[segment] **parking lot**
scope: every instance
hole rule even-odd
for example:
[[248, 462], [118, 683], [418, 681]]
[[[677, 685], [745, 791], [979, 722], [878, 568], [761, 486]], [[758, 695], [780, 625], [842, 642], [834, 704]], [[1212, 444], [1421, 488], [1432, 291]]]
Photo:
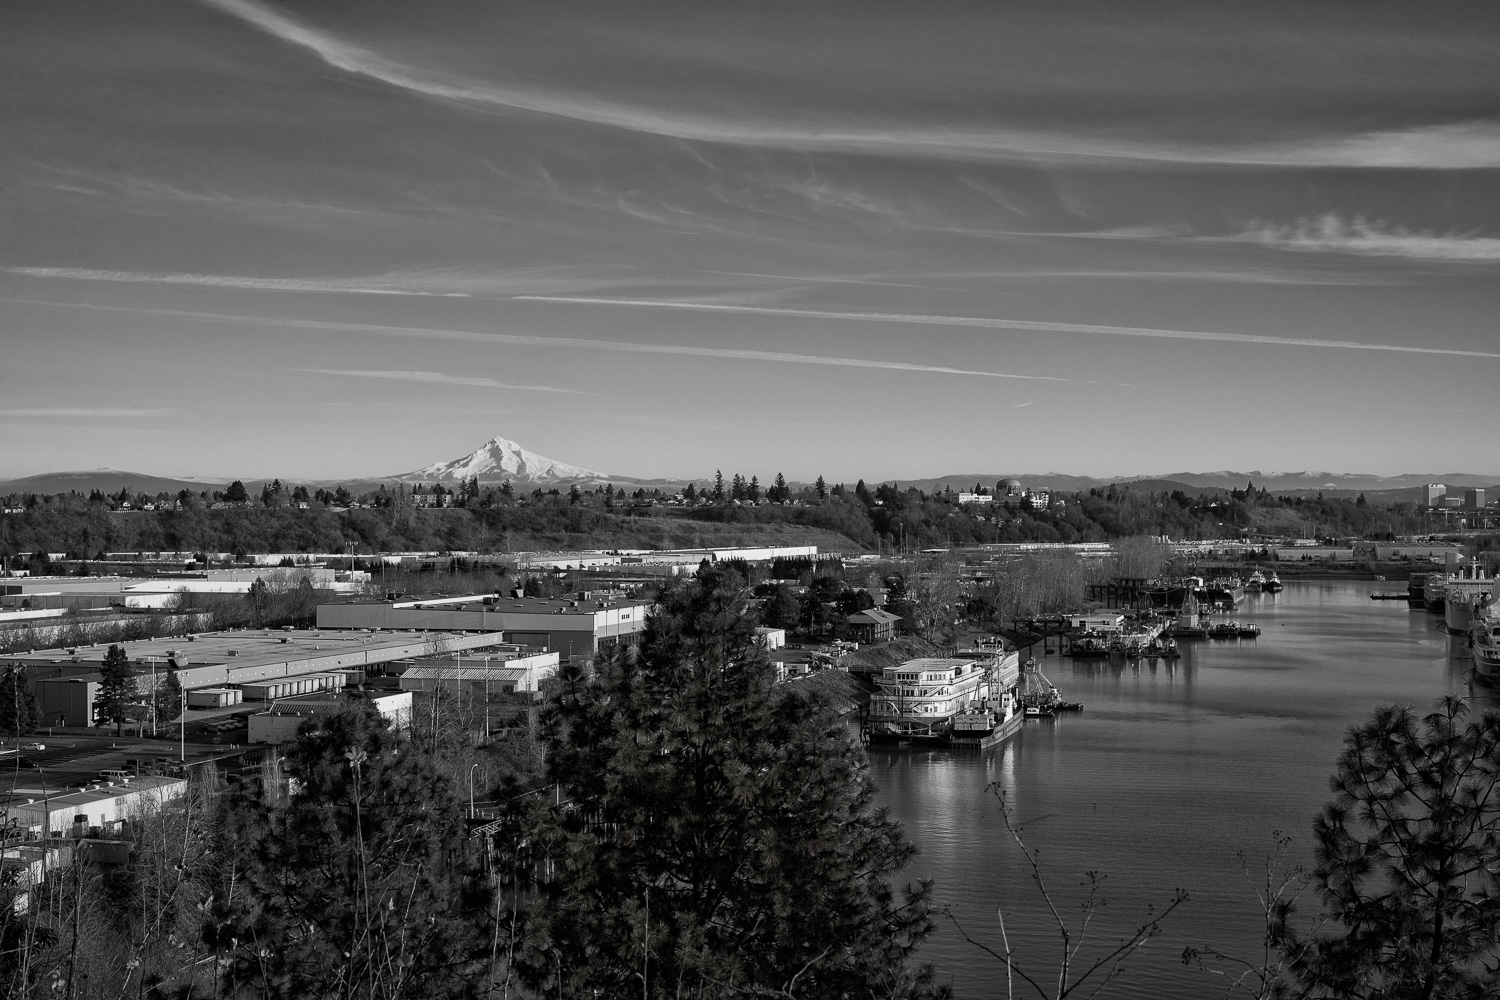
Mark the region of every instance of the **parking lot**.
[[[189, 732], [186, 743], [176, 739], [144, 739], [126, 736], [36, 735], [6, 741], [0, 748], [0, 791], [18, 788], [53, 790], [82, 785], [100, 779], [105, 771], [122, 771], [128, 774], [156, 773], [179, 774], [183, 769], [212, 760], [237, 768], [248, 753], [258, 758], [262, 748], [243, 747], [243, 727], [233, 730]], [[41, 745], [44, 749], [25, 749]]]

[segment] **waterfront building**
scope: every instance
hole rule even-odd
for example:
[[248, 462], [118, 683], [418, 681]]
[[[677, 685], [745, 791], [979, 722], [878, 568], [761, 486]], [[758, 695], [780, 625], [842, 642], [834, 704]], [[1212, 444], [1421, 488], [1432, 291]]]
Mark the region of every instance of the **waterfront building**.
[[882, 609], [872, 608], [849, 615], [846, 620], [852, 631], [855, 641], [864, 643], [889, 641], [895, 637], [896, 622], [902, 621], [901, 617]]

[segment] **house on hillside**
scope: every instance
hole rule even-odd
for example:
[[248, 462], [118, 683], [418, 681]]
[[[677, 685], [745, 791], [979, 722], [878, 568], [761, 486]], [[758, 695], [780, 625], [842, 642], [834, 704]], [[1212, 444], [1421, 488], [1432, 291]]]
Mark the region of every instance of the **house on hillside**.
[[849, 615], [846, 620], [856, 641], [864, 643], [889, 641], [895, 637], [896, 622], [902, 621], [901, 617], [881, 609], [871, 608]]

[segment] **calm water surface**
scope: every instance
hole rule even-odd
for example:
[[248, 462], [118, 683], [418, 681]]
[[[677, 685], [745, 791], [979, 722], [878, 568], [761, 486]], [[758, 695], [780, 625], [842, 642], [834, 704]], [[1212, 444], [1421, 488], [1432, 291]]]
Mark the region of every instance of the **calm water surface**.
[[[992, 781], [1004, 788], [1064, 916], [1077, 914], [1082, 874], [1091, 868], [1106, 875], [1106, 905], [1089, 933], [1105, 948], [1181, 887], [1192, 897], [1133, 960], [1106, 996], [1192, 998], [1222, 996], [1222, 983], [1181, 963], [1183, 946], [1209, 944], [1254, 958], [1262, 915], [1237, 855], [1242, 851], [1261, 872], [1275, 829], [1292, 835], [1295, 860], [1311, 863], [1311, 823], [1328, 796], [1327, 782], [1347, 728], [1366, 719], [1376, 704], [1401, 703], [1425, 709], [1450, 690], [1470, 695], [1468, 650], [1444, 633], [1441, 616], [1408, 609], [1404, 602], [1370, 601], [1370, 591], [1399, 589], [1397, 583], [1290, 582], [1281, 594], [1248, 596], [1230, 617], [1262, 626], [1259, 639], [1188, 642], [1175, 665], [1042, 658], [1042, 669], [1067, 699], [1085, 702], [1084, 713], [1028, 723], [1016, 739], [982, 753], [872, 751], [872, 766], [882, 799], [922, 851], [907, 875], [936, 880], [939, 895], [972, 935], [1001, 950], [996, 911], [1001, 907], [1018, 961], [1055, 970], [1060, 937], [999, 818], [997, 801], [984, 791]], [[923, 960], [935, 961], [963, 998], [1004, 996], [1003, 967], [960, 938], [949, 925], [923, 946]], [[1495, 701], [1483, 687], [1477, 696], [1486, 707]], [[1316, 899], [1307, 896], [1302, 909], [1316, 910]]]

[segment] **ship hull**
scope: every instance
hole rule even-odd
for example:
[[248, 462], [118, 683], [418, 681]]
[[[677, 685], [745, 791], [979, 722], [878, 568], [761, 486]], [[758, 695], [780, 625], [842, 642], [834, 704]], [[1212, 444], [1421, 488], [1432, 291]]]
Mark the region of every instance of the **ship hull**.
[[1475, 679], [1491, 687], [1500, 686], [1500, 639], [1487, 640], [1481, 635], [1476, 635], [1472, 653]]
[[1451, 633], [1457, 635], [1463, 635], [1468, 633], [1474, 618], [1472, 605], [1465, 601], [1446, 601], [1444, 611], [1446, 628]]
[[998, 723], [991, 729], [966, 732], [902, 732], [873, 727], [867, 733], [867, 741], [871, 747], [926, 749], [984, 749], [998, 744], [1019, 732], [1024, 721], [1023, 713], [1016, 712], [1010, 718]]

